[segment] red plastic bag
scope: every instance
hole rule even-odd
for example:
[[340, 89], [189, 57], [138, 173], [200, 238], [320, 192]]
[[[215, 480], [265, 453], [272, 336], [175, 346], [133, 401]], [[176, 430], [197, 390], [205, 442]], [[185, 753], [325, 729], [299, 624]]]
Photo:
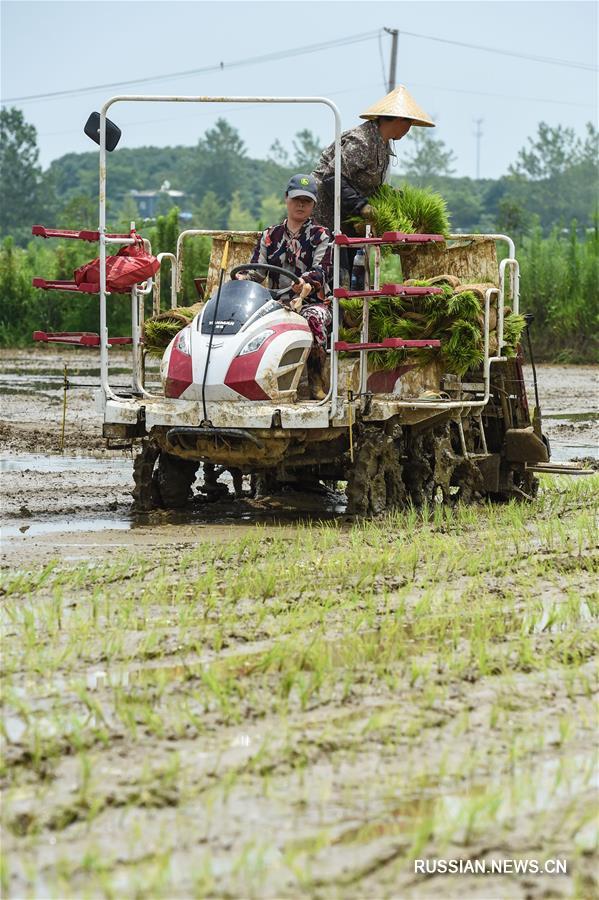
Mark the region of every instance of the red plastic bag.
[[[134, 244], [123, 246], [117, 254], [106, 258], [106, 290], [115, 293], [127, 293], [134, 285], [142, 282], [153, 276], [159, 268], [160, 262], [145, 250], [142, 239], [133, 234], [137, 239]], [[83, 265], [74, 272], [74, 277], [77, 284], [97, 285], [99, 291], [100, 273], [100, 260], [96, 259]]]

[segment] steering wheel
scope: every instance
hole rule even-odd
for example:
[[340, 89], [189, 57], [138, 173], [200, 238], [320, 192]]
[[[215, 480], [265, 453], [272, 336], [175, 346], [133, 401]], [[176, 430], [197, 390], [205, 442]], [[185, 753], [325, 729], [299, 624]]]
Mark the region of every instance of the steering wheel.
[[[233, 281], [239, 272], [250, 270], [263, 270], [288, 277], [295, 283], [298, 284], [302, 281], [297, 275], [287, 269], [269, 264], [253, 263], [239, 265], [233, 268], [230, 273], [230, 277]], [[290, 290], [290, 286], [281, 289], [271, 290], [272, 299], [278, 300]]]

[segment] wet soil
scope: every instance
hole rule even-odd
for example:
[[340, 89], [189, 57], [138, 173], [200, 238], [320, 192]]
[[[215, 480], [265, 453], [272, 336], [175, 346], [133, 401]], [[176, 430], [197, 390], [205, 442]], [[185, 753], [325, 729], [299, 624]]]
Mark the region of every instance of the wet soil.
[[[0, 423], [3, 539], [2, 560], [4, 564], [32, 558], [46, 559], [58, 552], [85, 556], [92, 545], [101, 555], [112, 552], [114, 545], [141, 546], [191, 539], [195, 526], [238, 531], [256, 522], [264, 524], [341, 517], [344, 509], [335, 498], [289, 496], [267, 504], [247, 500], [241, 503], [219, 503], [218, 508], [203, 502], [199, 489], [202, 481], [201, 469], [194, 490], [198, 499], [184, 514], [154, 513], [150, 517], [133, 514], [131, 503], [133, 452], [108, 449], [101, 433], [101, 417], [95, 412], [94, 395], [99, 376], [97, 351], [49, 348], [0, 352], [0, 386], [4, 395]], [[599, 367], [542, 365], [538, 367], [538, 383], [545, 431], [551, 442], [553, 460], [560, 461], [576, 458], [597, 459], [599, 452]], [[120, 350], [111, 353], [111, 383], [127, 385], [129, 352]], [[61, 451], [65, 364], [68, 383], [63, 453]], [[158, 382], [158, 362], [148, 363], [148, 380]], [[531, 369], [525, 369], [530, 402], [534, 402]]]
[[[4, 648], [3, 793], [4, 897], [277, 898], [589, 898], [596, 895], [596, 850], [592, 821], [597, 804], [595, 773], [597, 607], [592, 574], [597, 568], [596, 538], [579, 515], [591, 498], [556, 494], [540, 507], [535, 524], [497, 507], [491, 531], [481, 514], [427, 525], [393, 521], [369, 528], [245, 526], [242, 532], [184, 526], [174, 540], [113, 547], [110, 560], [61, 561], [7, 578], [1, 607]], [[561, 860], [568, 872], [499, 875], [425, 876], [414, 871], [416, 858], [470, 861]], [[565, 532], [579, 537], [562, 545], [545, 528], [557, 513]]]
[[[59, 454], [62, 368], [56, 352], [36, 353], [33, 364], [26, 353], [4, 354], [2, 427], [3, 581], [0, 610], [4, 675], [2, 738], [2, 896], [14, 898], [332, 898], [586, 898], [597, 896], [596, 814], [597, 542], [592, 492], [543, 486], [533, 516], [522, 506], [464, 510], [456, 519], [422, 522], [407, 517], [361, 526], [347, 520], [338, 497], [309, 496], [210, 504], [198, 501], [183, 513], [132, 514], [130, 454], [105, 450], [89, 384], [97, 377], [96, 354], [69, 353], [69, 388], [65, 454]], [[554, 457], [597, 456], [597, 369], [540, 365], [539, 382]], [[462, 875], [418, 875], [415, 858], [471, 861], [566, 860], [566, 874]]]

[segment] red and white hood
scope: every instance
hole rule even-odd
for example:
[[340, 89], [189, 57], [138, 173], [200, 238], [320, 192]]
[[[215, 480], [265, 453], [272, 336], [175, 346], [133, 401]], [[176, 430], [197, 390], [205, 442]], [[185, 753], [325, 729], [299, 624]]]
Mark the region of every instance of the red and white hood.
[[[206, 401], [290, 401], [296, 398], [298, 384], [312, 344], [312, 335], [304, 318], [284, 307], [280, 306], [266, 315], [255, 316], [236, 334], [214, 334], [205, 384]], [[162, 359], [161, 372], [165, 396], [190, 400], [201, 400], [210, 335], [201, 333], [202, 310], [170, 343]]]

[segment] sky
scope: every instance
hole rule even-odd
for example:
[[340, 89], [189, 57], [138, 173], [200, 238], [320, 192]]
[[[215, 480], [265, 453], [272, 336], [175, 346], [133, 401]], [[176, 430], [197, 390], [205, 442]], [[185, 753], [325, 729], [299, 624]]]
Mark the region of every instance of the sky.
[[[102, 0], [43, 0], [1, 0], [1, 102], [20, 108], [37, 130], [42, 167], [64, 154], [95, 149], [82, 130], [88, 115], [110, 97], [123, 94], [164, 94], [218, 96], [326, 96], [339, 106], [343, 129], [360, 124], [359, 114], [387, 92], [392, 38], [383, 29], [399, 29], [397, 78], [438, 125], [433, 133], [456, 154], [455, 175], [476, 177], [478, 167], [481, 178], [497, 178], [505, 173], [543, 121], [554, 127], [569, 127], [582, 136], [589, 121], [598, 126], [598, 4], [589, 0], [459, 0], [421, 0], [417, 2], [362, 0], [271, 0], [264, 2], [229, 0]], [[290, 150], [295, 133], [307, 127], [326, 145], [334, 138], [331, 110], [318, 105], [191, 104], [118, 102], [108, 114], [124, 131], [119, 147], [194, 145], [221, 115], [238, 129], [251, 157], [265, 158], [275, 138]], [[397, 148], [401, 158], [407, 147], [406, 139]]]

